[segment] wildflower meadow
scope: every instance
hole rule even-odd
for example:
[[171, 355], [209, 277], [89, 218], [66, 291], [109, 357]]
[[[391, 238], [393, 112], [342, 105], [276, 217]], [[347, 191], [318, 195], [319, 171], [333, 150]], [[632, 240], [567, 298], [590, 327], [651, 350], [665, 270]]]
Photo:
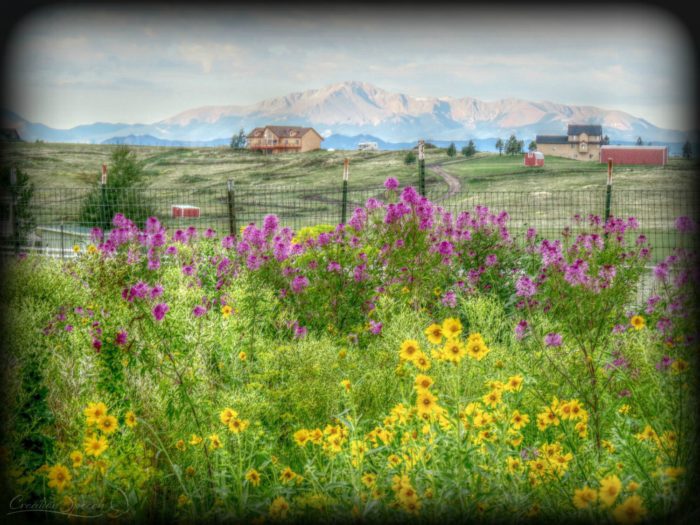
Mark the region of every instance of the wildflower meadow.
[[[394, 179], [386, 180], [384, 200], [370, 199], [345, 224], [316, 226], [293, 231], [268, 214], [263, 223], [246, 225], [236, 237], [194, 227], [168, 230], [153, 216], [140, 225], [117, 213], [109, 230], [92, 229], [92, 244], [67, 261], [24, 255], [6, 265], [2, 291], [7, 349], [3, 355], [2, 462], [6, 514], [70, 521], [96, 517], [145, 522], [424, 522], [436, 521], [630, 523], [665, 521], [689, 511], [697, 457], [697, 252], [679, 248], [657, 265], [635, 217], [576, 216], [557, 239], [542, 238], [536, 230], [510, 231], [508, 212], [479, 206], [453, 215]], [[695, 220], [680, 216], [675, 225], [690, 247], [697, 234]], [[653, 281], [640, 300], [639, 289], [644, 279]]]

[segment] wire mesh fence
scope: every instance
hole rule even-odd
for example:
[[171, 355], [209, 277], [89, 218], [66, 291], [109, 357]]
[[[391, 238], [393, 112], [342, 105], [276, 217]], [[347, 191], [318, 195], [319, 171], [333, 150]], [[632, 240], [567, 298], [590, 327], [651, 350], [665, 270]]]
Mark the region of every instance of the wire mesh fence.
[[[305, 226], [343, 223], [343, 188], [309, 188], [302, 186], [235, 186], [231, 183], [194, 189], [118, 189], [101, 187], [64, 189], [36, 188], [29, 203], [20, 209], [12, 191], [5, 191], [0, 202], [0, 231], [3, 253], [35, 251], [49, 255], [66, 257], [72, 255], [75, 244], [82, 247], [89, 243], [90, 229], [96, 226], [109, 230], [114, 213], [122, 213], [139, 224], [149, 216], [156, 216], [168, 228], [180, 228], [193, 225], [201, 229], [211, 228], [223, 235], [238, 234], [241, 227], [251, 223], [260, 223], [266, 214], [276, 214], [282, 224], [297, 230]], [[494, 212], [506, 211], [509, 215], [509, 227], [515, 237], [532, 226], [544, 237], [557, 238], [574, 216], [605, 215], [605, 188], [567, 191], [448, 192], [438, 184], [427, 188], [426, 197], [451, 213], [473, 210], [476, 205], [486, 206]], [[677, 233], [674, 225], [677, 217], [688, 216], [697, 220], [698, 192], [683, 190], [613, 190], [611, 204], [611, 215], [623, 217], [635, 216], [640, 224], [638, 232], [646, 235], [654, 248], [654, 261], [659, 260], [688, 240]], [[356, 207], [363, 206], [370, 197], [386, 201], [388, 192], [382, 187], [347, 190], [347, 220]]]

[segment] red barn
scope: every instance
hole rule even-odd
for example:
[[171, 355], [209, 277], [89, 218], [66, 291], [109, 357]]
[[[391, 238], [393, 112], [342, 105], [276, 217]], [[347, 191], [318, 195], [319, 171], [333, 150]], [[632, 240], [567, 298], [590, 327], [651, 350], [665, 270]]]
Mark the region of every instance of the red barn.
[[173, 218], [196, 218], [200, 217], [200, 208], [195, 206], [187, 205], [172, 205], [171, 208]]
[[604, 163], [611, 159], [615, 165], [633, 165], [637, 164], [650, 165], [656, 165], [665, 166], [668, 160], [668, 148], [660, 146], [602, 146], [600, 152], [600, 162]]
[[527, 166], [538, 166], [536, 167], [544, 166], [544, 154], [538, 151], [534, 152], [529, 152], [524, 155], [524, 165]]

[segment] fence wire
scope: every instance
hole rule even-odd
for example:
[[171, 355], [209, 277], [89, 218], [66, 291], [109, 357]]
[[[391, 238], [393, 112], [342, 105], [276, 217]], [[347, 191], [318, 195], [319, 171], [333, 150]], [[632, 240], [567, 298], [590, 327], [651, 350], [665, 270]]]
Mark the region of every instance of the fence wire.
[[[121, 213], [141, 223], [149, 216], [156, 216], [169, 230], [193, 225], [201, 229], [211, 228], [221, 235], [238, 234], [241, 227], [251, 223], [260, 223], [266, 214], [277, 214], [281, 223], [296, 230], [309, 225], [342, 223], [343, 188], [308, 188], [300, 185], [275, 187], [218, 185], [193, 189], [122, 189], [102, 187], [61, 189], [36, 188], [28, 205], [20, 206], [12, 188], [4, 190], [0, 202], [0, 234], [3, 253], [36, 251], [49, 255], [66, 257], [72, 255], [74, 246], [85, 247], [89, 242], [89, 229], [98, 226], [108, 230], [114, 213]], [[494, 212], [506, 211], [509, 215], [509, 229], [516, 236], [532, 226], [544, 237], [557, 238], [576, 214], [584, 218], [591, 214], [603, 217], [605, 210], [605, 188], [565, 191], [446, 192], [443, 186], [435, 184], [428, 188], [426, 197], [452, 214], [473, 210], [476, 205], [486, 206]], [[698, 192], [686, 190], [612, 190], [611, 210], [613, 216], [637, 218], [640, 225], [638, 232], [646, 235], [654, 248], [654, 262], [661, 259], [688, 241], [675, 230], [675, 219], [686, 215], [697, 221]], [[363, 206], [370, 197], [386, 201], [388, 196], [384, 187], [347, 190], [347, 221], [355, 208]]]

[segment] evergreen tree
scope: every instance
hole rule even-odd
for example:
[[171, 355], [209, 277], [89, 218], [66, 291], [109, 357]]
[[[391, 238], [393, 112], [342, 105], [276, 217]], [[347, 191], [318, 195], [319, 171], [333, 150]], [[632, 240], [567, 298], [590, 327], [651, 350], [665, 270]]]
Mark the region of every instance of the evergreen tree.
[[447, 149], [446, 152], [449, 157], [454, 157], [456, 154], [456, 148], [454, 144], [455, 143], [450, 143], [450, 144]]
[[88, 227], [99, 227], [106, 231], [111, 228], [112, 220], [115, 214], [121, 213], [142, 227], [148, 217], [155, 215], [154, 207], [150, 202], [148, 195], [142, 190], [142, 180], [145, 175], [143, 164], [126, 145], [119, 145], [113, 150], [107, 172], [107, 183], [103, 189], [99, 184], [88, 194], [83, 202], [80, 214], [80, 225]]
[[415, 153], [411, 150], [409, 150], [406, 154], [404, 158], [404, 163], [407, 165], [413, 164], [416, 162], [417, 158]]
[[636, 143], [634, 143], [638, 146], [642, 146], [643, 145], [643, 141], [641, 137], [637, 137]]
[[247, 143], [246, 135], [242, 127], [237, 134], [236, 132], [232, 137], [230, 145], [231, 149], [242, 149], [246, 147]]
[[461, 153], [466, 157], [470, 157], [474, 155], [477, 151], [476, 152], [476, 147], [473, 140], [469, 140], [468, 144], [462, 148]]
[[[17, 231], [13, 231], [17, 238], [12, 241], [17, 241], [21, 245], [26, 243], [28, 235], [35, 227], [36, 223], [31, 203], [34, 192], [34, 185], [29, 179], [28, 175], [20, 169], [15, 169], [15, 178], [14, 185], [11, 184], [11, 168], [3, 166], [1, 174], [1, 186], [0, 191], [3, 197], [3, 206], [13, 204], [13, 223], [12, 228], [14, 229], [16, 224]], [[9, 209], [2, 214], [9, 217], [10, 213]]]
[[500, 138], [499, 137], [495, 144], [495, 148], [498, 150], [499, 154], [499, 156], [503, 154], [502, 153], [504, 148], [504, 143], [502, 139]]
[[505, 146], [505, 150], [506, 154], [513, 155], [517, 154], [522, 152], [523, 145], [523, 141], [518, 141], [514, 134], [512, 134], [507, 141]]

